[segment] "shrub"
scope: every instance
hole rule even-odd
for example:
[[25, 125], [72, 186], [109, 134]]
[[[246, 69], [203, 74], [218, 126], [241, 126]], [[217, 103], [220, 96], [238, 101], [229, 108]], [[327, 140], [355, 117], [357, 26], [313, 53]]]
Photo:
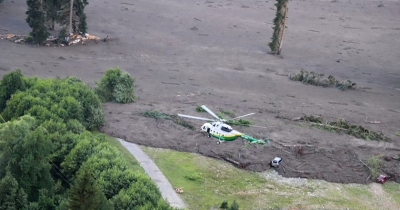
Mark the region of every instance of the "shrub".
[[34, 78], [25, 80], [28, 87], [25, 91], [15, 93], [12, 98], [8, 100], [7, 105], [2, 114], [5, 119], [8, 120], [21, 116], [25, 114], [30, 114], [38, 119], [37, 123], [39, 124], [50, 119], [67, 122], [72, 119], [78, 120], [86, 129], [93, 129], [103, 125], [105, 120], [100, 100], [94, 92], [84, 83], [79, 79], [75, 77], [67, 77], [69, 78], [58, 79], [54, 78], [48, 79], [40, 79]]
[[12, 94], [13, 94], [19, 90], [24, 90], [25, 88], [25, 84], [21, 70], [17, 69], [17, 70], [9, 72], [10, 73], [5, 74], [0, 82], [0, 112], [5, 109], [6, 106], [6, 102], [10, 99]]
[[228, 200], [227, 202], [226, 200], [222, 202], [220, 206], [221, 209], [228, 209]]
[[135, 100], [134, 89], [134, 79], [131, 75], [126, 72], [122, 72], [117, 66], [116, 68], [112, 68], [107, 70], [102, 78], [100, 82], [96, 82], [96, 86], [94, 89], [97, 94], [103, 103], [104, 102], [115, 101], [119, 103], [130, 103]]

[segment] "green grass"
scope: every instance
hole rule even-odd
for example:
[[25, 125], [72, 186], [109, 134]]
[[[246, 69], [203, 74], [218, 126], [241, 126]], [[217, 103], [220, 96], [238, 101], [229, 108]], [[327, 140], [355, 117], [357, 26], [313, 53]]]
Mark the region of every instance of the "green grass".
[[380, 205], [379, 201], [375, 201], [368, 185], [350, 184], [345, 185], [325, 182], [326, 181], [289, 178], [282, 178], [273, 171], [258, 173], [242, 170], [235, 167], [228, 163], [196, 154], [175, 151], [171, 150], [146, 147], [141, 147], [155, 162], [174, 187], [182, 187], [184, 192], [181, 196], [183, 200], [187, 203], [189, 209], [203, 210], [210, 209], [217, 209], [225, 199], [231, 204], [235, 199], [242, 209], [280, 209], [284, 208], [295, 209], [347, 209], [378, 209]]
[[96, 132], [91, 132], [95, 135], [104, 135], [108, 136], [106, 138], [109, 143], [113, 146], [117, 148], [121, 153], [125, 160], [129, 168], [133, 170], [134, 171], [138, 171], [142, 173], [145, 173], [144, 169], [141, 167], [139, 163], [129, 151], [115, 138], [99, 132], [95, 131]]
[[394, 202], [400, 205], [400, 184], [392, 181], [388, 181], [383, 185], [383, 189], [389, 194], [391, 195]]
[[197, 106], [196, 109], [197, 112], [206, 112], [201, 106]]

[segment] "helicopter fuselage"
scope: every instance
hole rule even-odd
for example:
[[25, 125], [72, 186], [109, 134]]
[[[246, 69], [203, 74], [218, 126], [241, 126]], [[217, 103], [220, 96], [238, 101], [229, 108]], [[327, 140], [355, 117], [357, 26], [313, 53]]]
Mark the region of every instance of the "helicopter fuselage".
[[221, 122], [213, 122], [209, 123], [205, 123], [201, 128], [202, 132], [206, 132], [210, 135], [208, 136], [212, 136], [220, 140], [225, 141], [232, 141], [236, 139], [237, 138], [242, 136], [242, 133], [232, 129], [231, 126]]

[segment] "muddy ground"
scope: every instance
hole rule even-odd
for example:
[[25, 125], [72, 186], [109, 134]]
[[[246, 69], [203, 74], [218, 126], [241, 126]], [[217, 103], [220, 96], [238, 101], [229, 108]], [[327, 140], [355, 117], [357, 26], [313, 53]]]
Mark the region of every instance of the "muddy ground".
[[[400, 51], [400, 0], [377, 1], [365, 0], [306, 0], [289, 2], [289, 15], [283, 48], [281, 56], [270, 56], [268, 45], [272, 32], [271, 27], [275, 12], [274, 1], [234, 0], [150, 0], [118, 0], [108, 1], [90, 0], [86, 11], [90, 34], [102, 37], [109, 36], [112, 41], [69, 47], [41, 47], [17, 44], [0, 39], [0, 76], [19, 67], [25, 75], [46, 77], [77, 75], [93, 86], [95, 80], [99, 80], [108, 68], [117, 66], [135, 76], [137, 102], [130, 104], [105, 103], [104, 108], [107, 119], [102, 131], [138, 144], [198, 153], [217, 158], [229, 158], [244, 164], [246, 170], [261, 171], [269, 168], [268, 162], [277, 155], [283, 158], [283, 166], [278, 169], [280, 174], [287, 177], [301, 177], [323, 179], [331, 182], [354, 183], [368, 183], [369, 171], [360, 161], [379, 154], [390, 156], [400, 155], [400, 71], [399, 67]], [[140, 113], [149, 110], [159, 110], [170, 114], [179, 113], [211, 118], [207, 113], [197, 113], [195, 107], [205, 103], [212, 111], [230, 110], [239, 115], [256, 112], [247, 118], [263, 128], [233, 127], [247, 134], [261, 138], [268, 136], [272, 141], [266, 148], [255, 144], [249, 148], [240, 140], [219, 144], [202, 134], [174, 124], [169, 121], [143, 117]], [[392, 140], [388, 142], [362, 140], [345, 134], [326, 131], [311, 127], [304, 123], [288, 120], [303, 114], [321, 115], [327, 120], [343, 118], [351, 122], [388, 135]], [[6, 0], [0, 6], [0, 33], [27, 34], [30, 30], [25, 21], [26, 2]], [[302, 69], [333, 75], [341, 79], [349, 79], [357, 83], [357, 89], [344, 91], [333, 88], [323, 88], [290, 81], [287, 75], [297, 73]], [[400, 161], [392, 160], [385, 163], [384, 171], [396, 174], [396, 180], [400, 182]], [[199, 128], [203, 121], [189, 120]], [[371, 124], [366, 121], [380, 121], [380, 124]]]

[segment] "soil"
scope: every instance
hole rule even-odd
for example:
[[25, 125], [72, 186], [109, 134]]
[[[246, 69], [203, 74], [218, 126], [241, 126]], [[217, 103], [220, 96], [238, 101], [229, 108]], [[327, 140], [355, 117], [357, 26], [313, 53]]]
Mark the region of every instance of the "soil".
[[[65, 47], [42, 47], [18, 44], [5, 40], [0, 40], [0, 76], [19, 67], [27, 76], [53, 77], [78, 76], [93, 86], [95, 80], [99, 80], [107, 69], [118, 66], [135, 77], [137, 102], [129, 104], [105, 103], [106, 124], [101, 130], [109, 134], [138, 144], [198, 153], [217, 158], [228, 158], [241, 163], [247, 170], [260, 171], [269, 169], [269, 161], [278, 156], [283, 158], [282, 166], [277, 169], [282, 176], [321, 179], [331, 182], [350, 183], [362, 183], [371, 182], [368, 169], [361, 162], [374, 155], [395, 156], [400, 154], [400, 70], [398, 66], [400, 57], [400, 0], [394, 0], [382, 2], [369, 0], [339, 0], [335, 1], [315, 0], [290, 1], [286, 32], [281, 57], [268, 54], [268, 43], [272, 34], [272, 23], [275, 13], [274, 1], [234, 0], [192, 1], [174, 0], [138, 0], [130, 2], [125, 0], [102, 1], [90, 0], [86, 10], [90, 34], [102, 37], [109, 36], [111, 41]], [[197, 113], [195, 107], [203, 104], [207, 105], [212, 111], [231, 110], [238, 116], [253, 112], [257, 114], [245, 118], [254, 122], [258, 127], [233, 127], [237, 130], [259, 138], [270, 137], [271, 143], [266, 146], [252, 145], [248, 148], [242, 140], [217, 144], [215, 139], [164, 120], [143, 117], [140, 112], [151, 110], [158, 110], [171, 114], [179, 113], [209, 118], [208, 113]], [[305, 114], [321, 115], [327, 120], [343, 118], [351, 122], [388, 135], [392, 141], [368, 141], [340, 133], [326, 131], [311, 127], [307, 124], [290, 120]], [[0, 33], [27, 34], [30, 30], [25, 21], [26, 2], [5, 0], [0, 6]], [[357, 83], [357, 90], [340, 91], [335, 88], [322, 88], [289, 80], [288, 75], [298, 73], [302, 68], [345, 80], [349, 79]], [[384, 162], [383, 172], [395, 175], [394, 181], [400, 182], [400, 161], [392, 159]], [[203, 122], [198, 120], [189, 121], [200, 128]], [[372, 124], [367, 121], [380, 121], [380, 124]]]

